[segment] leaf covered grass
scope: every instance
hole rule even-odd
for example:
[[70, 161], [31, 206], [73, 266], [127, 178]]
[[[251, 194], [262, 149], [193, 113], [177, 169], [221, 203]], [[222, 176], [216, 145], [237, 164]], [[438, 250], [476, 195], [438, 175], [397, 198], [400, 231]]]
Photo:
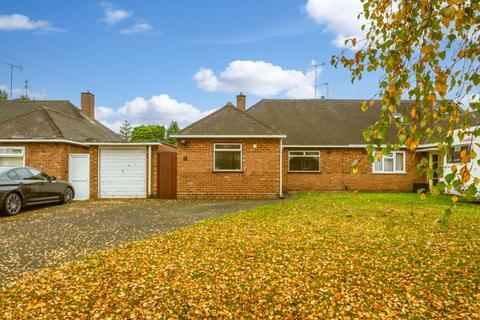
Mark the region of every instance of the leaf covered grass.
[[353, 318], [439, 318], [478, 319], [480, 315], [480, 215], [478, 205], [458, 202], [446, 228], [438, 223], [450, 199], [441, 197], [422, 200], [412, 194], [325, 193], [315, 194], [301, 193], [296, 199], [212, 219], [181, 230], [100, 253], [85, 260], [44, 271], [41, 275], [21, 281], [0, 291], [0, 318], [14, 319], [93, 318], [279, 318]]

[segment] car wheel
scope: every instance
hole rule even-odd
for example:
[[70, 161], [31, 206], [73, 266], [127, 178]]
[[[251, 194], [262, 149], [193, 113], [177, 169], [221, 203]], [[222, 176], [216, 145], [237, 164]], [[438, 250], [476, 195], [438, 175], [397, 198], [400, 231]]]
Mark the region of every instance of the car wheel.
[[8, 215], [15, 215], [21, 211], [22, 207], [22, 201], [21, 196], [17, 193], [11, 193], [6, 196], [4, 205], [5, 211]]
[[68, 204], [68, 203], [72, 202], [74, 195], [73, 189], [69, 187], [67, 187], [64, 192], [63, 197], [63, 202], [64, 204]]

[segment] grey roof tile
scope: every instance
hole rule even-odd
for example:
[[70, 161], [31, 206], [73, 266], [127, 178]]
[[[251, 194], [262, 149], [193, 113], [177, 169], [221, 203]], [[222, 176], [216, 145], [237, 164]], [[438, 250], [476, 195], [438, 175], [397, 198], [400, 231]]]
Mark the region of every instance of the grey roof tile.
[[270, 135], [275, 136], [282, 135], [282, 133], [265, 124], [261, 121], [253, 117], [247, 113], [238, 109], [230, 104], [223, 107], [185, 128], [179, 132], [179, 135]]
[[65, 139], [80, 142], [122, 142], [123, 140], [115, 133], [96, 120], [92, 121], [82, 114], [81, 111], [68, 101], [40, 101], [0, 100], [0, 138], [5, 139]]

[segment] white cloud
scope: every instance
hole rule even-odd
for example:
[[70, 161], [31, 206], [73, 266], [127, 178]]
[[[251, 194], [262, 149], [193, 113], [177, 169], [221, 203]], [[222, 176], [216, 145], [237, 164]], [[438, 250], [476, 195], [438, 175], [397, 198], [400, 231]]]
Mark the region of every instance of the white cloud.
[[331, 42], [338, 47], [345, 47], [345, 39], [352, 37], [356, 37], [358, 40], [364, 38], [365, 33], [361, 31], [361, 26], [365, 24], [365, 20], [362, 16], [359, 21], [358, 16], [362, 11], [362, 5], [360, 0], [308, 0], [305, 10], [309, 17], [319, 24], [325, 27], [325, 30], [335, 34], [335, 39]]
[[[46, 98], [48, 97], [48, 93], [46, 88], [40, 88], [42, 89], [31, 91], [33, 90], [28, 90], [28, 96], [33, 99], [37, 100], [41, 100]], [[13, 97], [14, 99], [20, 97], [20, 96], [25, 94], [25, 90], [22, 88], [15, 88], [15, 86], [12, 90]], [[6, 85], [0, 85], [0, 90], [6, 91], [9, 96], [10, 94], [10, 87]]]
[[126, 35], [139, 34], [143, 33], [147, 33], [151, 32], [153, 28], [149, 23], [145, 22], [137, 22], [131, 26], [120, 31], [120, 34]]
[[281, 67], [262, 61], [237, 60], [230, 63], [223, 72], [216, 75], [213, 70], [206, 68], [200, 69], [194, 76], [198, 87], [203, 90], [212, 92], [219, 91], [230, 93], [236, 93], [241, 92], [253, 94], [259, 96], [273, 96], [283, 94], [290, 98], [314, 98], [314, 74], [313, 70], [306, 72], [295, 70], [286, 70]]
[[145, 124], [160, 124], [167, 125], [173, 120], [177, 121], [182, 128], [212, 112], [213, 110], [203, 112], [192, 105], [184, 102], [180, 102], [172, 98], [166, 94], [161, 94], [147, 99], [139, 97], [132, 100], [128, 101], [121, 107], [116, 110], [112, 108], [103, 106], [96, 108], [96, 118], [107, 126], [117, 131], [123, 121], [127, 120], [134, 125]]
[[114, 8], [112, 3], [107, 1], [104, 1], [100, 3], [103, 8], [104, 13], [104, 17], [101, 20], [106, 24], [109, 26], [112, 26], [132, 16], [134, 12], [121, 9]]
[[45, 20], [32, 20], [27, 16], [20, 14], [13, 14], [9, 15], [0, 15], [0, 31], [34, 31], [46, 33], [47, 32], [64, 32], [65, 30], [53, 27], [53, 26], [49, 21]]

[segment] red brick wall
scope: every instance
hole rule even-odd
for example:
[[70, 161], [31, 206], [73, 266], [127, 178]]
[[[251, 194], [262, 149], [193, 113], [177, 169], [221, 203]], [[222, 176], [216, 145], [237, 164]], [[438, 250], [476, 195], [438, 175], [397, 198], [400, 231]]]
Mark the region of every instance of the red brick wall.
[[[406, 164], [406, 174], [376, 174], [372, 173], [372, 164], [367, 161], [367, 156], [364, 149], [349, 149], [331, 148], [329, 149], [307, 149], [312, 151], [320, 150], [320, 165], [321, 169], [319, 173], [291, 173], [287, 172], [288, 166], [288, 151], [293, 149], [284, 149], [283, 156], [283, 182], [284, 190], [296, 191], [294, 190], [309, 191], [352, 190], [365, 191], [394, 191], [411, 192], [413, 183], [422, 182], [426, 182], [426, 178], [420, 175], [417, 171], [416, 166], [420, 158], [418, 154], [414, 157], [413, 153], [407, 152], [405, 160]], [[359, 160], [359, 174], [352, 174], [352, 160]]]
[[167, 145], [163, 145], [163, 144], [158, 146], [158, 152], [177, 152], [177, 148], [173, 146]]
[[151, 181], [152, 185], [151, 190], [151, 197], [157, 197], [157, 181], [158, 179], [157, 174], [158, 156], [158, 152], [160, 152], [159, 147], [157, 146], [152, 146], [152, 154], [151, 163], [152, 167], [151, 174]]
[[90, 158], [90, 198], [94, 199], [98, 198], [98, 147], [96, 146], [92, 146], [89, 148]]
[[[278, 197], [279, 189], [279, 147], [280, 141], [276, 139], [249, 139], [239, 140], [187, 139], [186, 145], [177, 145], [177, 193], [179, 198], [273, 198]], [[243, 143], [243, 172], [213, 172], [213, 144], [222, 142]]]
[[0, 146], [8, 146], [25, 147], [25, 166], [34, 167], [40, 169], [50, 175], [62, 180], [68, 180], [68, 169], [69, 153], [88, 153], [88, 147], [78, 146], [61, 143], [0, 143]]

